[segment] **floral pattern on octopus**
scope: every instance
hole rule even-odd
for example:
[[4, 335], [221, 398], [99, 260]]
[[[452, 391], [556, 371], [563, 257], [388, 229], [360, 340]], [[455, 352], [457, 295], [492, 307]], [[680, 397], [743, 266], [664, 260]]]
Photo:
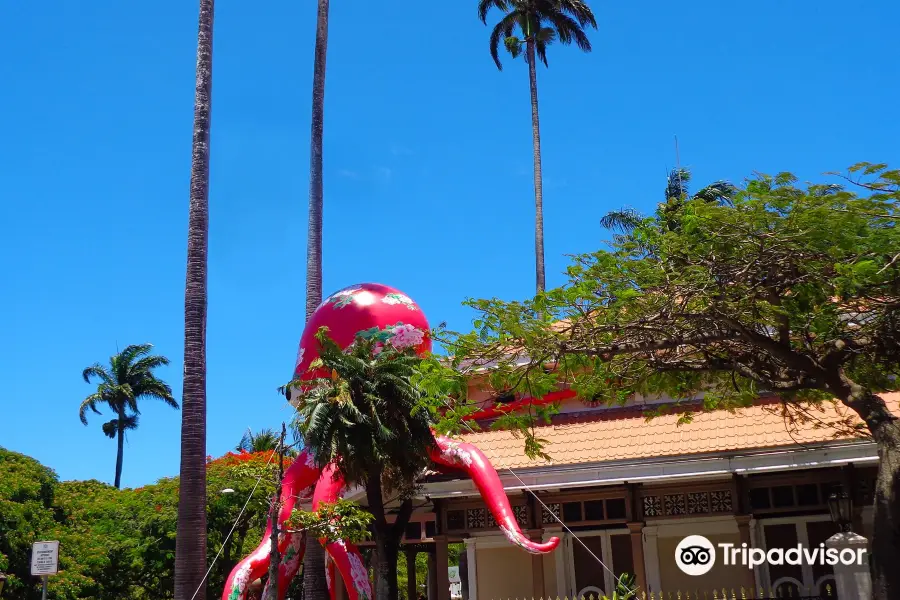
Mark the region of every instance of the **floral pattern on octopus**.
[[330, 554], [326, 553], [325, 558], [325, 573], [327, 588], [330, 591], [333, 587], [331, 565], [332, 559]]
[[295, 369], [300, 366], [303, 360], [305, 352], [305, 348], [301, 345], [300, 345], [297, 352], [295, 364]]
[[410, 310], [416, 311], [417, 308], [413, 301], [407, 296], [401, 293], [387, 293], [382, 299], [382, 303], [390, 305], [394, 305], [401, 304]]
[[398, 324], [391, 328], [392, 336], [390, 340], [391, 345], [398, 349], [402, 349], [410, 347], [414, 347], [420, 345], [424, 339], [424, 332], [412, 325], [404, 324]]
[[354, 298], [353, 297], [356, 292], [362, 289], [362, 286], [354, 285], [338, 291], [327, 298], [322, 304], [323, 305], [330, 303], [334, 304], [336, 308], [342, 308], [354, 302]]
[[299, 564], [300, 556], [300, 548], [304, 538], [300, 535], [293, 535], [289, 544], [285, 551], [282, 562], [282, 565], [285, 571], [289, 573], [296, 570]]
[[462, 448], [460, 442], [450, 442], [440, 455], [449, 462], [458, 464], [470, 467], [473, 462], [473, 458], [470, 452]]
[[311, 469], [316, 469], [317, 467], [316, 463], [315, 456], [311, 449], [306, 449], [306, 455], [304, 463], [304, 466]]
[[239, 600], [244, 592], [247, 588], [250, 573], [249, 564], [242, 567], [235, 576], [233, 580], [232, 589], [229, 595], [229, 600]]
[[500, 525], [500, 529], [511, 543], [519, 547], [532, 554], [540, 554], [532, 549], [525, 543], [521, 533], [516, 532], [515, 530], [507, 525]]
[[358, 554], [356, 553], [348, 553], [347, 555], [350, 565], [350, 569], [354, 587], [358, 593], [359, 600], [368, 600], [372, 597], [371, 588], [368, 578], [368, 573]]
[[[331, 302], [336, 303], [342, 299], [352, 295], [362, 289], [362, 285], [351, 285], [337, 291], [323, 300], [319, 307], [320, 308]], [[342, 306], [346, 306], [350, 302], [345, 302]]]

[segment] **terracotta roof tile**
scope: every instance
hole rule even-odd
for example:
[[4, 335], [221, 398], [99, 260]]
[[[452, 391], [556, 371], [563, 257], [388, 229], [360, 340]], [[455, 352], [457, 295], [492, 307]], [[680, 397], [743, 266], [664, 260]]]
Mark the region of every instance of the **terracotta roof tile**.
[[[780, 406], [778, 399], [760, 399], [756, 405], [731, 412], [723, 410], [709, 412], [695, 411], [691, 422], [678, 425], [677, 421], [684, 410], [647, 420], [639, 408], [613, 408], [557, 416], [552, 424], [538, 427], [537, 436], [549, 442], [544, 450], [551, 456], [551, 465], [567, 465], [600, 462], [767, 448], [779, 448], [853, 438], [829, 426], [816, 428], [811, 423], [798, 425], [790, 432], [779, 410]], [[485, 426], [483, 431], [462, 436], [465, 441], [476, 444], [496, 467], [527, 468], [547, 464], [541, 459], [533, 461], [524, 456], [522, 439], [514, 437], [510, 431], [491, 431]], [[841, 404], [824, 403], [821, 411], [814, 414], [823, 424], [835, 423], [853, 413]], [[882, 394], [893, 412], [900, 417], [900, 392]]]

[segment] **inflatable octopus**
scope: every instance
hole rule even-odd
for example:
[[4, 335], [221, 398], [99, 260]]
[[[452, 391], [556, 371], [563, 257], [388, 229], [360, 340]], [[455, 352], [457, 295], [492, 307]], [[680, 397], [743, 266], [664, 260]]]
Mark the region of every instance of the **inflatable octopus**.
[[[308, 369], [317, 355], [318, 343], [314, 336], [322, 326], [328, 326], [330, 337], [341, 347], [348, 347], [358, 337], [375, 339], [375, 353], [388, 344], [398, 349], [411, 348], [421, 354], [431, 350], [430, 328], [419, 306], [400, 291], [381, 284], [361, 284], [345, 288], [328, 297], [317, 309], [307, 324], [300, 341], [294, 372], [295, 379], [308, 380], [321, 375]], [[440, 467], [464, 472], [472, 479], [498, 525], [511, 543], [531, 553], [549, 553], [558, 546], [560, 540], [556, 536], [543, 543], [531, 541], [521, 531], [497, 473], [483, 453], [474, 445], [435, 434], [431, 462]], [[278, 517], [280, 524], [288, 519], [301, 493], [315, 483], [311, 506], [316, 511], [321, 503], [334, 503], [348, 488], [332, 464], [319, 470], [310, 449], [305, 449], [294, 461], [285, 474], [282, 482], [281, 507]], [[358, 548], [345, 541], [327, 543], [323, 538], [326, 550], [326, 576], [333, 598], [335, 570], [344, 580], [349, 600], [372, 600], [372, 591], [367, 571]], [[247, 600], [250, 585], [268, 573], [271, 531], [271, 521], [262, 540], [256, 550], [236, 565], [226, 581], [222, 600]], [[301, 532], [284, 532], [279, 537], [279, 549], [282, 558], [278, 573], [279, 600], [283, 599], [290, 582], [301, 567], [305, 538]]]

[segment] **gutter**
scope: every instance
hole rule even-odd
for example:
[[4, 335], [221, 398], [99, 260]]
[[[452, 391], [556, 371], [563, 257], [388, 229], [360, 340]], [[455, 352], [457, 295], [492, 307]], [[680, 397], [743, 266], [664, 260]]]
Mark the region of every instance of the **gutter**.
[[[677, 479], [686, 480], [724, 478], [732, 475], [831, 467], [849, 464], [868, 464], [878, 461], [876, 444], [868, 441], [834, 445], [745, 453], [724, 453], [699, 457], [674, 457], [670, 459], [643, 461], [610, 461], [574, 466], [550, 466], [542, 468], [514, 469], [517, 478], [498, 465], [501, 482], [507, 492], [525, 490], [560, 489]], [[470, 479], [447, 480], [423, 484], [423, 494], [433, 498], [477, 496], [478, 492]]]

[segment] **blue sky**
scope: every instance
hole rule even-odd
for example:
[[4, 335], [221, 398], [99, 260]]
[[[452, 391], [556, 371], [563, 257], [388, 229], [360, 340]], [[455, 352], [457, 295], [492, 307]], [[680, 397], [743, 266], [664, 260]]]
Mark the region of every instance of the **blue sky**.
[[[187, 208], [196, 36], [196, 3], [171, 0], [143, 3], [96, 0], [92, 2], [10, 3], [0, 24], [0, 199], [0, 269], [0, 376], [5, 384], [0, 413], [0, 445], [35, 456], [65, 478], [113, 479], [115, 444], [100, 433], [101, 416], [80, 425], [76, 407], [93, 389], [79, 378], [82, 369], [130, 343], [152, 342], [173, 364], [159, 372], [181, 396]], [[666, 171], [676, 163], [672, 136], [679, 135], [682, 164], [692, 167], [697, 184], [717, 179], [739, 181], [753, 172], [792, 171], [808, 179], [862, 160], [899, 163], [897, 4], [886, 2], [799, 1], [606, 3], [592, 1], [600, 29], [591, 33], [593, 54], [554, 46], [538, 76], [543, 139], [548, 285], [562, 284], [566, 255], [596, 249], [605, 237], [597, 222], [606, 211], [626, 204], [649, 210], [660, 198]], [[509, 61], [499, 73], [487, 53], [488, 29], [477, 20], [474, 0], [384, 10], [378, 2], [332, 1], [325, 124], [325, 288], [331, 291], [359, 281], [377, 281], [403, 289], [423, 306], [432, 323], [465, 329], [472, 315], [460, 305], [465, 297], [523, 298], [533, 290], [533, 208], [528, 84], [525, 63]], [[216, 16], [210, 226], [208, 365], [208, 452], [216, 456], [232, 448], [246, 429], [276, 426], [291, 415], [274, 389], [289, 377], [303, 323], [309, 128], [315, 1], [259, 4], [220, 1]], [[180, 413], [149, 401], [143, 405], [143, 424], [126, 446], [123, 483], [135, 487], [178, 472]]]

